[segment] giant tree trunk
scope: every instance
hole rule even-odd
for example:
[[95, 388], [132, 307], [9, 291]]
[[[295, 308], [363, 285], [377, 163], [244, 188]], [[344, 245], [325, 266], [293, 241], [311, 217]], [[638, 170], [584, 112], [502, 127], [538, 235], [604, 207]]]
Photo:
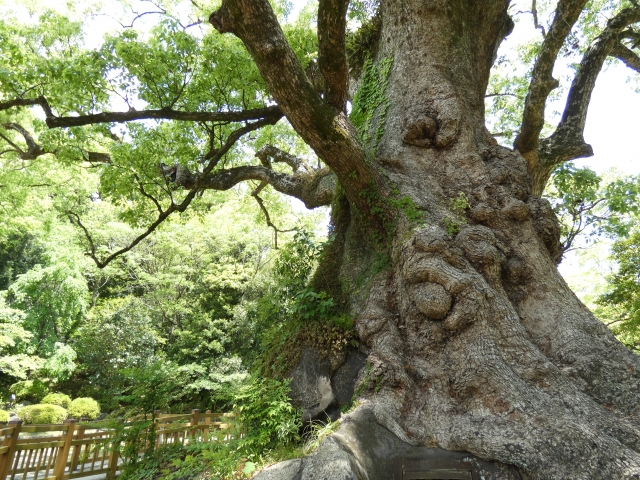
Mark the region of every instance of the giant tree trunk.
[[[573, 294], [557, 271], [559, 228], [547, 202], [532, 195], [526, 161], [516, 152], [496, 145], [485, 131], [483, 99], [491, 61], [506, 19], [479, 6], [460, 11], [444, 2], [438, 5], [417, 1], [384, 1], [378, 60], [391, 55], [394, 61], [387, 93], [390, 102], [385, 131], [376, 155], [394, 184], [425, 213], [425, 224], [400, 223], [392, 234], [392, 267], [371, 280], [362, 307], [358, 305], [357, 330], [379, 383], [371, 398], [414, 442], [470, 452], [484, 459], [513, 464], [533, 478], [622, 478], [640, 475], [640, 359], [622, 346]], [[356, 233], [348, 235], [345, 252], [357, 248], [365, 242]], [[348, 263], [355, 255], [345, 255], [343, 276], [360, 269]], [[463, 204], [454, 205], [462, 193], [471, 206], [462, 214]], [[435, 133], [426, 125], [436, 124]]]
[[[393, 61], [385, 93], [389, 111], [382, 104], [375, 112], [364, 151], [373, 152], [364, 164], [372, 167], [365, 183], [358, 185], [359, 171], [349, 175], [347, 147], [339, 160], [308, 131], [309, 127], [273, 76], [281, 73], [259, 58], [259, 47], [274, 53], [280, 46], [262, 39], [251, 44], [250, 2], [244, 2], [245, 30], [215, 20], [246, 42], [283, 111], [302, 136], [335, 171], [347, 196], [334, 203], [337, 240], [320, 273], [337, 272], [323, 282], [330, 289], [340, 282], [356, 320], [357, 331], [368, 356], [370, 382], [362, 408], [374, 412], [377, 420], [405, 442], [467, 452], [483, 459], [515, 465], [524, 477], [542, 479], [596, 479], [637, 478], [640, 474], [640, 359], [622, 346], [573, 294], [557, 271], [559, 228], [548, 203], [531, 193], [536, 162], [516, 151], [497, 145], [484, 126], [484, 94], [497, 47], [512, 26], [506, 12], [509, 1], [382, 0], [381, 5], [381, 30], [374, 63]], [[381, 478], [379, 470], [365, 468], [373, 460], [351, 456], [351, 465], [362, 478]], [[370, 221], [376, 197], [396, 214], [394, 220]], [[338, 461], [335, 468], [323, 464], [323, 478], [349, 478]], [[391, 265], [378, 273], [373, 266], [388, 251]], [[350, 429], [338, 433], [348, 451]], [[401, 213], [414, 203], [421, 216]], [[311, 460], [302, 478], [315, 478]], [[329, 141], [331, 148], [343, 141], [337, 138]], [[362, 186], [375, 185], [375, 194]], [[357, 204], [364, 197], [369, 205]]]

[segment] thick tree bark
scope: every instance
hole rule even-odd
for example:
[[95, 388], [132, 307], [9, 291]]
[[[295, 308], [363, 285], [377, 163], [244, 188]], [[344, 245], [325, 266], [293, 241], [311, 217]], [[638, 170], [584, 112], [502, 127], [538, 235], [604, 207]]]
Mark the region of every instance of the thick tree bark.
[[[211, 19], [220, 31], [233, 31], [247, 44], [284, 114], [335, 172], [347, 196], [335, 204], [336, 240], [315, 282], [333, 291], [341, 283], [370, 365], [371, 389], [362, 393], [367, 408], [377, 413], [376, 420], [406, 442], [471, 453], [483, 459], [515, 465], [524, 477], [540, 479], [598, 479], [637, 478], [640, 472], [640, 360], [617, 341], [572, 293], [555, 268], [560, 253], [558, 224], [548, 203], [532, 193], [532, 164], [519, 153], [497, 145], [485, 129], [483, 99], [496, 49], [513, 24], [507, 14], [508, 0], [465, 1], [382, 0], [380, 13], [382, 26], [375, 63], [393, 62], [384, 96], [388, 101], [388, 112], [377, 108], [370, 138], [383, 126], [382, 135], [371, 160], [364, 163], [352, 139], [326, 132], [325, 117], [349, 136], [353, 133], [341, 113], [340, 62], [329, 62], [324, 51], [324, 72], [334, 83], [328, 103], [316, 95], [290, 59], [278, 33], [268, 28], [256, 34], [251, 26], [257, 11], [265, 15], [267, 0], [228, 2]], [[380, 241], [360, 201], [362, 187], [383, 177], [418, 208], [422, 218], [407, 218], [398, 209], [395, 221], [387, 223], [388, 241]], [[556, 29], [566, 36], [585, 2], [561, 2]], [[530, 151], [537, 147], [540, 121], [539, 109], [530, 109], [525, 131], [518, 141]], [[549, 40], [550, 58], [539, 88], [551, 91], [553, 61], [565, 37]], [[377, 273], [370, 268], [374, 255], [365, 249], [390, 253], [391, 268]], [[351, 462], [361, 478], [378, 478], [375, 471], [366, 471], [367, 459], [357, 458]], [[351, 178], [350, 171], [366, 173], [366, 183]], [[291, 69], [290, 82], [272, 70]], [[336, 8], [343, 3], [326, 0], [320, 8]], [[280, 63], [269, 56], [278, 48], [284, 56]], [[381, 203], [393, 207], [393, 195]], [[340, 158], [335, 147], [346, 146]]]

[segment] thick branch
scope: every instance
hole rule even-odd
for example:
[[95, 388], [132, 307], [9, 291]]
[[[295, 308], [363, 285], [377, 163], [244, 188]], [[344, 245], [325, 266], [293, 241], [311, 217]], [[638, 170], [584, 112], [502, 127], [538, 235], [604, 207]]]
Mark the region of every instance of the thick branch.
[[540, 134], [544, 125], [544, 115], [546, 101], [550, 92], [559, 85], [558, 81], [552, 76], [554, 65], [561, 47], [587, 2], [587, 0], [559, 0], [553, 22], [543, 42], [532, 72], [532, 76], [528, 93], [525, 102], [522, 125], [520, 133], [515, 140], [514, 145], [525, 157], [527, 153], [537, 150]]
[[302, 167], [307, 170], [309, 169], [305, 162], [301, 159], [281, 150], [276, 147], [271, 145], [267, 145], [259, 150], [256, 154], [256, 156], [266, 168], [271, 168], [271, 163], [284, 163], [290, 166], [294, 173], [297, 173], [300, 168]]
[[0, 111], [9, 109], [14, 107], [29, 106], [40, 105], [45, 113], [46, 116], [48, 117], [52, 116], [52, 112], [50, 107], [46, 99], [42, 96], [34, 98], [19, 98], [4, 102], [0, 102]]
[[[196, 177], [192, 174], [183, 176], [186, 178], [193, 177], [193, 181], [187, 186], [189, 191], [180, 203], [176, 203], [172, 200], [168, 208], [163, 209], [157, 199], [148, 194], [137, 176], [136, 178], [141, 194], [152, 201], [158, 212], [156, 220], [150, 224], [144, 232], [139, 235], [128, 245], [112, 253], [102, 260], [97, 257], [95, 245], [87, 228], [82, 224], [78, 215], [72, 212], [67, 212], [83, 231], [90, 246], [90, 252], [86, 253], [94, 260], [98, 268], [103, 268], [116, 258], [129, 251], [156, 230], [159, 225], [175, 212], [184, 212], [201, 189], [208, 188], [203, 181], [210, 177], [211, 172], [220, 160], [244, 134], [254, 131], [266, 125], [276, 123], [280, 117], [263, 119], [237, 129], [229, 135], [225, 143], [208, 162], [203, 171], [202, 175]], [[175, 182], [181, 181], [183, 177], [177, 177]]]
[[629, 24], [640, 21], [640, 8], [629, 8], [621, 11], [609, 21], [601, 34], [592, 43], [583, 57], [576, 75], [572, 83], [561, 121], [553, 135], [543, 141], [540, 147], [539, 160], [541, 165], [552, 165], [593, 154], [591, 147], [584, 142], [583, 135], [590, 99], [598, 76], [607, 57], [617, 51], [621, 34]]
[[610, 55], [615, 57], [622, 61], [626, 66], [640, 73], [640, 57], [633, 52], [634, 51], [619, 43], [613, 46], [613, 48]]
[[330, 204], [334, 194], [336, 183], [335, 175], [327, 168], [310, 173], [289, 175], [261, 166], [242, 166], [229, 169], [221, 170], [207, 176], [203, 176], [192, 173], [183, 167], [179, 168], [176, 174], [175, 184], [191, 190], [197, 184], [201, 189], [227, 190], [244, 181], [253, 180], [268, 183], [276, 190], [282, 193], [299, 199], [310, 209]]
[[278, 106], [272, 106], [263, 108], [240, 111], [214, 112], [191, 112], [179, 111], [168, 108], [149, 110], [139, 110], [132, 109], [126, 112], [103, 112], [96, 114], [60, 117], [53, 114], [49, 104], [45, 97], [38, 97], [29, 99], [17, 99], [0, 103], [0, 111], [19, 106], [31, 106], [40, 105], [45, 113], [47, 126], [51, 128], [57, 128], [74, 127], [105, 123], [122, 123], [132, 121], [148, 119], [161, 119], [198, 122], [239, 122], [266, 119], [272, 119], [279, 120], [283, 115]]
[[281, 118], [282, 114], [277, 106], [243, 111], [215, 112], [190, 112], [178, 111], [168, 108], [156, 110], [132, 110], [125, 112], [103, 112], [98, 114], [84, 115], [69, 117], [62, 117], [50, 116], [45, 120], [49, 128], [72, 127], [103, 123], [119, 122], [119, 123], [145, 119], [164, 119], [199, 122], [213, 122], [222, 121], [235, 122], [255, 120], [266, 118]]
[[344, 110], [348, 94], [348, 85], [349, 77], [346, 54], [346, 16], [349, 0], [321, 0], [318, 9], [318, 18], [319, 66], [326, 82], [326, 102], [340, 110]]
[[19, 124], [15, 123], [5, 123], [2, 127], [18, 132], [24, 139], [27, 146], [27, 151], [25, 152], [19, 148], [7, 138], [3, 136], [2, 137], [8, 143], [15, 148], [22, 160], [33, 160], [46, 153], [34, 140], [31, 134]]
[[285, 37], [268, 0], [224, 0], [220, 8], [210, 16], [210, 22], [220, 33], [231, 32], [241, 39], [254, 59], [271, 93], [293, 127], [324, 162], [333, 170], [344, 189], [350, 202], [366, 214], [370, 214], [370, 206], [360, 192], [378, 182], [377, 173], [365, 161], [365, 154], [358, 143], [355, 130], [344, 113], [325, 102], [316, 91], [306, 75]]

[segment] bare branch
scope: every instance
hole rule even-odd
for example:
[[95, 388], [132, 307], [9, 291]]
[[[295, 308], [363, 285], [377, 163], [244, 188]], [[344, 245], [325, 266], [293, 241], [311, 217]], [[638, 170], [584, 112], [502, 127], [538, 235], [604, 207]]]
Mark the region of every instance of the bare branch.
[[91, 236], [85, 226], [82, 224], [78, 215], [72, 212], [67, 212], [74, 216], [78, 225], [83, 231], [90, 245], [90, 252], [86, 252], [88, 256], [93, 259], [97, 266], [101, 269], [105, 267], [119, 256], [131, 250], [143, 240], [156, 230], [157, 227], [173, 213], [177, 211], [183, 212], [188, 206], [194, 198], [197, 190], [188, 193], [182, 203], [178, 205], [173, 204], [156, 219], [143, 233], [139, 235], [128, 245], [107, 256], [103, 261], [97, 257], [94, 243]]
[[257, 120], [264, 118], [281, 118], [282, 114], [277, 106], [263, 108], [243, 111], [213, 112], [190, 112], [178, 111], [168, 108], [153, 110], [132, 110], [125, 112], [103, 112], [98, 114], [84, 115], [69, 117], [58, 117], [52, 116], [45, 119], [49, 128], [74, 127], [100, 123], [125, 122], [146, 119], [167, 119], [183, 121], [204, 122], [235, 122]]
[[616, 16], [609, 20], [604, 30], [593, 42], [584, 55], [570, 89], [565, 109], [561, 120], [555, 132], [541, 143], [539, 153], [539, 161], [542, 166], [551, 166], [580, 157], [589, 156], [593, 154], [591, 147], [584, 142], [583, 135], [589, 104], [596, 80], [607, 57], [617, 51], [620, 37], [624, 30], [630, 24], [640, 21], [640, 8], [628, 8], [620, 11]]
[[180, 167], [177, 172], [175, 181], [176, 185], [189, 189], [194, 188], [198, 181], [199, 188], [225, 191], [244, 181], [253, 180], [269, 183], [275, 190], [287, 195], [298, 198], [310, 209], [330, 204], [334, 194], [336, 185], [336, 176], [327, 168], [310, 173], [289, 175], [285, 173], [278, 172], [262, 166], [242, 166], [217, 171], [209, 176], [201, 176], [194, 174], [184, 167]]
[[1, 138], [7, 142], [12, 148], [12, 149], [5, 150], [1, 153], [17, 152], [21, 157], [24, 153], [24, 152], [20, 147], [10, 140], [10, 139], [0, 132], [0, 138]]
[[176, 175], [176, 184], [183, 186], [180, 182], [185, 181], [189, 184], [188, 191], [181, 203], [172, 202], [164, 211], [158, 201], [145, 190], [138, 177], [135, 177], [142, 195], [151, 200], [158, 210], [158, 215], [155, 221], [150, 224], [144, 232], [139, 235], [128, 245], [112, 253], [102, 260], [98, 258], [93, 241], [89, 233], [80, 220], [79, 216], [72, 212], [66, 212], [74, 218], [77, 224], [83, 230], [91, 249], [87, 254], [91, 257], [99, 268], [103, 268], [119, 256], [129, 251], [154, 232], [160, 224], [175, 212], [184, 212], [193, 200], [198, 192], [206, 187], [204, 179], [208, 178], [212, 170], [223, 156], [229, 151], [242, 135], [258, 129], [268, 124], [275, 124], [281, 116], [259, 120], [237, 129], [229, 135], [225, 143], [205, 167], [202, 174], [198, 176], [190, 173], [187, 169], [180, 169], [176, 166], [177, 172], [184, 175]]
[[348, 94], [348, 87], [349, 77], [346, 53], [346, 17], [349, 0], [320, 0], [318, 8], [318, 43], [319, 49], [318, 56], [319, 66], [325, 80], [326, 94], [325, 98], [327, 102], [339, 110], [344, 111]]
[[538, 19], [537, 6], [537, 2], [536, 0], [532, 0], [532, 4], [531, 11], [533, 18], [534, 23], [534, 27], [541, 30], [543, 36], [546, 36], [546, 32], [544, 26], [540, 25]]
[[0, 103], [0, 111], [15, 107], [40, 105], [45, 113], [47, 126], [51, 128], [74, 127], [104, 123], [119, 123], [147, 119], [164, 119], [199, 122], [236, 122], [256, 120], [264, 118], [278, 117], [278, 120], [283, 115], [278, 106], [273, 106], [251, 110], [219, 112], [192, 112], [178, 111], [171, 108], [166, 108], [151, 110], [139, 110], [132, 109], [126, 112], [103, 112], [96, 114], [60, 117], [54, 115], [50, 106], [45, 97], [41, 96], [36, 98], [16, 99]]
[[269, 183], [263, 181], [251, 194], [256, 200], [259, 206], [265, 217], [267, 225], [274, 230], [274, 245], [275, 249], [278, 249], [278, 245], [277, 241], [278, 237], [278, 233], [284, 233], [294, 231], [294, 229], [282, 230], [277, 228], [272, 222], [269, 214], [266, 208], [262, 199], [259, 195], [260, 191]]
[[507, 96], [514, 97], [520, 99], [522, 99], [522, 96], [516, 94], [510, 93], [493, 93], [491, 94], [485, 94], [485, 98], [500, 96]]
[[156, 207], [161, 216], [164, 212], [160, 204], [156, 198], [151, 195], [145, 190], [144, 186], [139, 177], [137, 174], [134, 174], [134, 177], [138, 185], [139, 190], [143, 196], [151, 200], [154, 204]]
[[96, 253], [95, 244], [92, 237], [87, 229], [81, 221], [79, 215], [72, 211], [66, 211], [72, 224], [75, 222], [82, 230], [89, 244], [90, 250], [91, 251], [86, 254], [93, 259], [100, 268], [99, 262], [95, 255]]
[[637, 55], [630, 49], [619, 43], [613, 46], [613, 48], [610, 55], [615, 57], [622, 61], [626, 66], [640, 73], [640, 57]]
[[546, 101], [550, 92], [560, 84], [552, 75], [554, 66], [560, 49], [588, 0], [559, 0], [553, 21], [548, 33], [545, 37], [533, 69], [529, 90], [525, 102], [522, 125], [520, 133], [515, 139], [514, 146], [527, 158], [527, 153], [536, 151], [539, 143], [539, 137], [544, 125], [544, 115]]

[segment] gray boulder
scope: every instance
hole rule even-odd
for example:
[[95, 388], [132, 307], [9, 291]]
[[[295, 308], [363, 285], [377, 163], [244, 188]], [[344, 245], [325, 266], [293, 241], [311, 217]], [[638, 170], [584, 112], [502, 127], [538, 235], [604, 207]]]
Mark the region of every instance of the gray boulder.
[[305, 346], [302, 351], [300, 361], [290, 375], [291, 380], [290, 384], [292, 401], [294, 405], [303, 410], [302, 421], [308, 422], [319, 417], [334, 403], [335, 399], [331, 385], [331, 365], [329, 359], [323, 359], [314, 349]]
[[328, 358], [324, 358], [312, 347], [304, 345], [298, 365], [289, 373], [292, 403], [303, 410], [302, 421], [307, 422], [319, 419], [323, 420], [327, 418], [337, 420], [340, 416], [340, 407], [351, 403], [354, 392], [355, 382], [359, 372], [366, 364], [366, 355], [355, 350]]

